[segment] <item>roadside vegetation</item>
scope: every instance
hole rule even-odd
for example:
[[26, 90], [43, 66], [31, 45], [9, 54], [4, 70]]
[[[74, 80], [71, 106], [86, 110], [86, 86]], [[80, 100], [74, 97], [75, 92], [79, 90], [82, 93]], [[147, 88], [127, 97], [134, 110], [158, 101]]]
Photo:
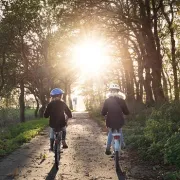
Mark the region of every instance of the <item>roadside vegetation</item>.
[[[160, 106], [151, 108], [147, 108], [143, 110], [137, 114], [133, 114], [129, 116], [123, 129], [124, 134], [126, 143], [129, 150], [137, 151], [139, 158], [149, 163], [155, 167], [153, 168], [167, 169], [163, 176], [164, 176], [164, 179], [172, 180], [176, 180], [180, 179], [180, 170], [179, 172], [180, 164], [180, 123], [179, 119], [180, 115], [179, 106], [180, 108], [180, 102], [174, 102], [172, 103], [166, 103]], [[90, 112], [91, 117], [95, 118], [98, 123], [101, 127], [105, 127], [105, 123], [104, 119], [100, 115], [100, 109], [97, 109]]]
[[27, 143], [28, 142], [46, 127], [48, 126], [48, 120], [46, 119], [38, 119], [34, 120], [28, 121], [24, 123], [19, 123], [15, 125], [10, 126], [4, 129], [0, 132], [0, 157], [7, 155], [12, 152], [16, 149], [20, 147], [23, 143]]

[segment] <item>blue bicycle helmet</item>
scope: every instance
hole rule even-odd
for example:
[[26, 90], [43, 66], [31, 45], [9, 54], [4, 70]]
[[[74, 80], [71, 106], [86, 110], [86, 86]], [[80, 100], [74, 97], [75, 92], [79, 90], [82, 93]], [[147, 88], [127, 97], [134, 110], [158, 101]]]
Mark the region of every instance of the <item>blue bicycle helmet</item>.
[[51, 89], [50, 96], [56, 96], [64, 94], [64, 91], [59, 88], [56, 88], [52, 90]]

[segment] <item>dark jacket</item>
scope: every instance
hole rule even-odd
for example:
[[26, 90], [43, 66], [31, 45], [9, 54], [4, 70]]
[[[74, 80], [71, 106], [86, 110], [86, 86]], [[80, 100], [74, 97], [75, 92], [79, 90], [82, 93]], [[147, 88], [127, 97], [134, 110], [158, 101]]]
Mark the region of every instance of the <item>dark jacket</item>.
[[121, 128], [124, 124], [124, 116], [122, 115], [128, 115], [129, 113], [129, 111], [126, 104], [125, 100], [124, 100], [120, 98], [115, 96], [112, 96], [105, 100], [102, 110], [101, 114], [104, 116], [108, 115], [107, 116], [106, 121], [106, 126], [110, 128]]
[[63, 127], [66, 126], [65, 114], [69, 117], [67, 118], [72, 118], [72, 114], [69, 108], [68, 107], [63, 101], [59, 100], [55, 100], [53, 101], [52, 101], [48, 104], [44, 113], [44, 117], [46, 118], [50, 117], [49, 124], [50, 127], [52, 128], [56, 128], [58, 130]]

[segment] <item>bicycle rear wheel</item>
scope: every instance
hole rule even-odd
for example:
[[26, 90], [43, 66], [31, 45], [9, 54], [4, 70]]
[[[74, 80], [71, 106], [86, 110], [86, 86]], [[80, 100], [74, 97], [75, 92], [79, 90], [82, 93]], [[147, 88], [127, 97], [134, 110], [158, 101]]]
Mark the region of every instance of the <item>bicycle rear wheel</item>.
[[115, 163], [116, 171], [119, 171], [120, 170], [119, 159], [119, 152], [117, 151], [116, 150], [114, 155]]
[[56, 144], [55, 145], [55, 164], [57, 171], [59, 169], [60, 159], [60, 144], [58, 143]]

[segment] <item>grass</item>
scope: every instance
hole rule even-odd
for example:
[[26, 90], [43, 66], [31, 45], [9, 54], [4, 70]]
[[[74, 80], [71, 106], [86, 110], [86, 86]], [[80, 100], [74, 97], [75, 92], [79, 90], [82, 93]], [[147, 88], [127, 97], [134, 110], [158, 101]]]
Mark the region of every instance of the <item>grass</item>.
[[7, 155], [12, 152], [16, 149], [18, 148], [24, 143], [28, 142], [46, 127], [48, 126], [48, 119], [36, 119], [38, 120], [34, 120], [23, 123], [20, 123], [16, 125], [8, 127], [4, 132], [0, 132], [0, 157]]

